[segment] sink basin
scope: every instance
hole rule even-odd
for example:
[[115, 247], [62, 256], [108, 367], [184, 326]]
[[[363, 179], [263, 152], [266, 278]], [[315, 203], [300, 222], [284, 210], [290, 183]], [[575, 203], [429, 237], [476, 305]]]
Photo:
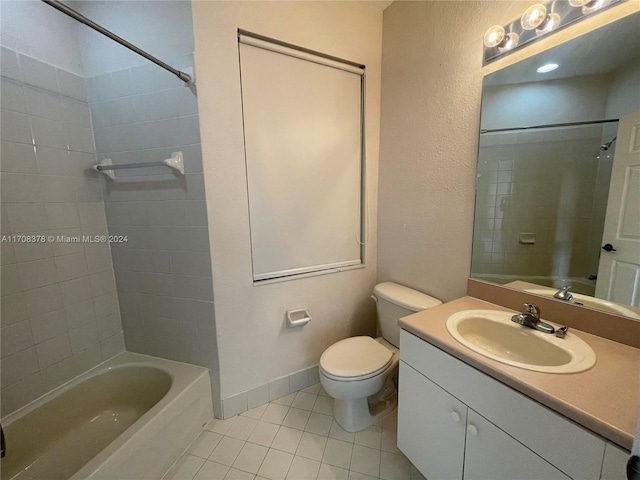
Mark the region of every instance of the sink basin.
[[574, 373], [587, 370], [595, 364], [596, 358], [595, 354], [588, 344], [569, 331], [564, 339], [523, 326], [511, 321], [514, 313], [494, 310], [467, 310], [455, 314], [449, 317], [446, 324], [448, 331], [455, 339], [466, 347], [484, 356], [503, 363], [525, 369], [549, 373]]
[[[584, 306], [606, 312], [625, 316], [636, 319], [640, 319], [640, 316], [631, 310], [615, 303], [590, 296], [571, 292], [573, 296], [572, 300], [568, 303], [577, 304], [581, 304]], [[527, 292], [552, 298], [557, 291], [557, 289], [538, 288], [524, 290]]]

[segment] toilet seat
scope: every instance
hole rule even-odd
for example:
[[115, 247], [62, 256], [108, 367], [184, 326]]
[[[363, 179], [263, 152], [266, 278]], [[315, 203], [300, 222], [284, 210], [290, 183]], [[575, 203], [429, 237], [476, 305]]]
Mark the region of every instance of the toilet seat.
[[342, 340], [329, 347], [322, 355], [320, 359], [320, 368], [326, 376], [335, 380], [349, 381], [362, 380], [375, 376], [386, 369], [392, 363], [393, 352], [371, 337], [365, 336], [359, 336]]

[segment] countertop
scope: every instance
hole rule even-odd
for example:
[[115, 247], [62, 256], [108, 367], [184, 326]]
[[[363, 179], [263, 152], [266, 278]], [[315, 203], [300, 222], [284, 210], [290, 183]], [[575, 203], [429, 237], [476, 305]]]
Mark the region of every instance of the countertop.
[[574, 329], [569, 330], [590, 345], [596, 355], [596, 365], [588, 371], [570, 374], [553, 374], [530, 371], [498, 362], [473, 351], [462, 345], [450, 335], [446, 327], [446, 319], [454, 313], [464, 310], [476, 309], [513, 310], [467, 296], [400, 319], [400, 327], [483, 372], [627, 450], [631, 450], [636, 427], [637, 416], [640, 409], [640, 350], [635, 348]]

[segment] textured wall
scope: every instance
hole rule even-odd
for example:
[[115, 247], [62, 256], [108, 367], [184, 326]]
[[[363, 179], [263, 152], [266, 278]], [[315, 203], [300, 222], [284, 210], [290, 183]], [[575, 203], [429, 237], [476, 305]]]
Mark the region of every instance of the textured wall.
[[106, 235], [107, 231], [102, 193], [97, 173], [89, 168], [97, 162], [84, 79], [52, 66], [2, 48], [2, 136], [1, 159], [2, 183], [2, 235], [52, 236], [57, 240], [41, 243], [2, 243], [2, 410], [5, 415], [123, 350], [124, 345], [109, 244], [57, 241], [58, 236], [74, 238], [86, 235]]
[[556, 33], [482, 68], [482, 37], [488, 27], [497, 23], [504, 24], [520, 16], [525, 8], [522, 2], [426, 2], [394, 2], [384, 13], [378, 238], [378, 279], [396, 281], [429, 293], [446, 301], [465, 295], [470, 268], [475, 188], [474, 181], [477, 155], [482, 79], [484, 75], [629, 13], [638, 7], [631, 2], [626, 2]]
[[[376, 234], [376, 216], [380, 59], [382, 12], [371, 7], [351, 3], [315, 2], [195, 2], [193, 6], [196, 49], [196, 69], [201, 87], [198, 94], [214, 281], [216, 320], [219, 338], [222, 397], [226, 398], [265, 384], [272, 380], [316, 364], [323, 350], [335, 341], [356, 334], [373, 334], [375, 326], [373, 303], [369, 297], [375, 282]], [[251, 259], [238, 59], [237, 28], [244, 29], [337, 56], [364, 63], [367, 67], [366, 126], [367, 146], [367, 196], [369, 204], [370, 234], [366, 252], [366, 268], [258, 286], [252, 284]], [[284, 329], [285, 310], [297, 307], [308, 307], [314, 320], [302, 328]]]
[[474, 185], [482, 75], [482, 36], [489, 25], [516, 16], [519, 6], [517, 2], [396, 2], [385, 10], [384, 18], [379, 205], [379, 232], [378, 278], [382, 281], [391, 280], [420, 290], [446, 301], [464, 295], [469, 274], [473, 221]]

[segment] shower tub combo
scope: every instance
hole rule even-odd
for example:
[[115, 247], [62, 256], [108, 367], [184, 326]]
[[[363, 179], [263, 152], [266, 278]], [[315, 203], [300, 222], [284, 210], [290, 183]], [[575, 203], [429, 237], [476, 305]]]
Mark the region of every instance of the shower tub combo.
[[208, 369], [147, 356], [125, 352], [104, 363], [3, 419], [7, 455], [1, 460], [1, 477], [6, 480], [127, 479], [160, 479], [213, 415]]

